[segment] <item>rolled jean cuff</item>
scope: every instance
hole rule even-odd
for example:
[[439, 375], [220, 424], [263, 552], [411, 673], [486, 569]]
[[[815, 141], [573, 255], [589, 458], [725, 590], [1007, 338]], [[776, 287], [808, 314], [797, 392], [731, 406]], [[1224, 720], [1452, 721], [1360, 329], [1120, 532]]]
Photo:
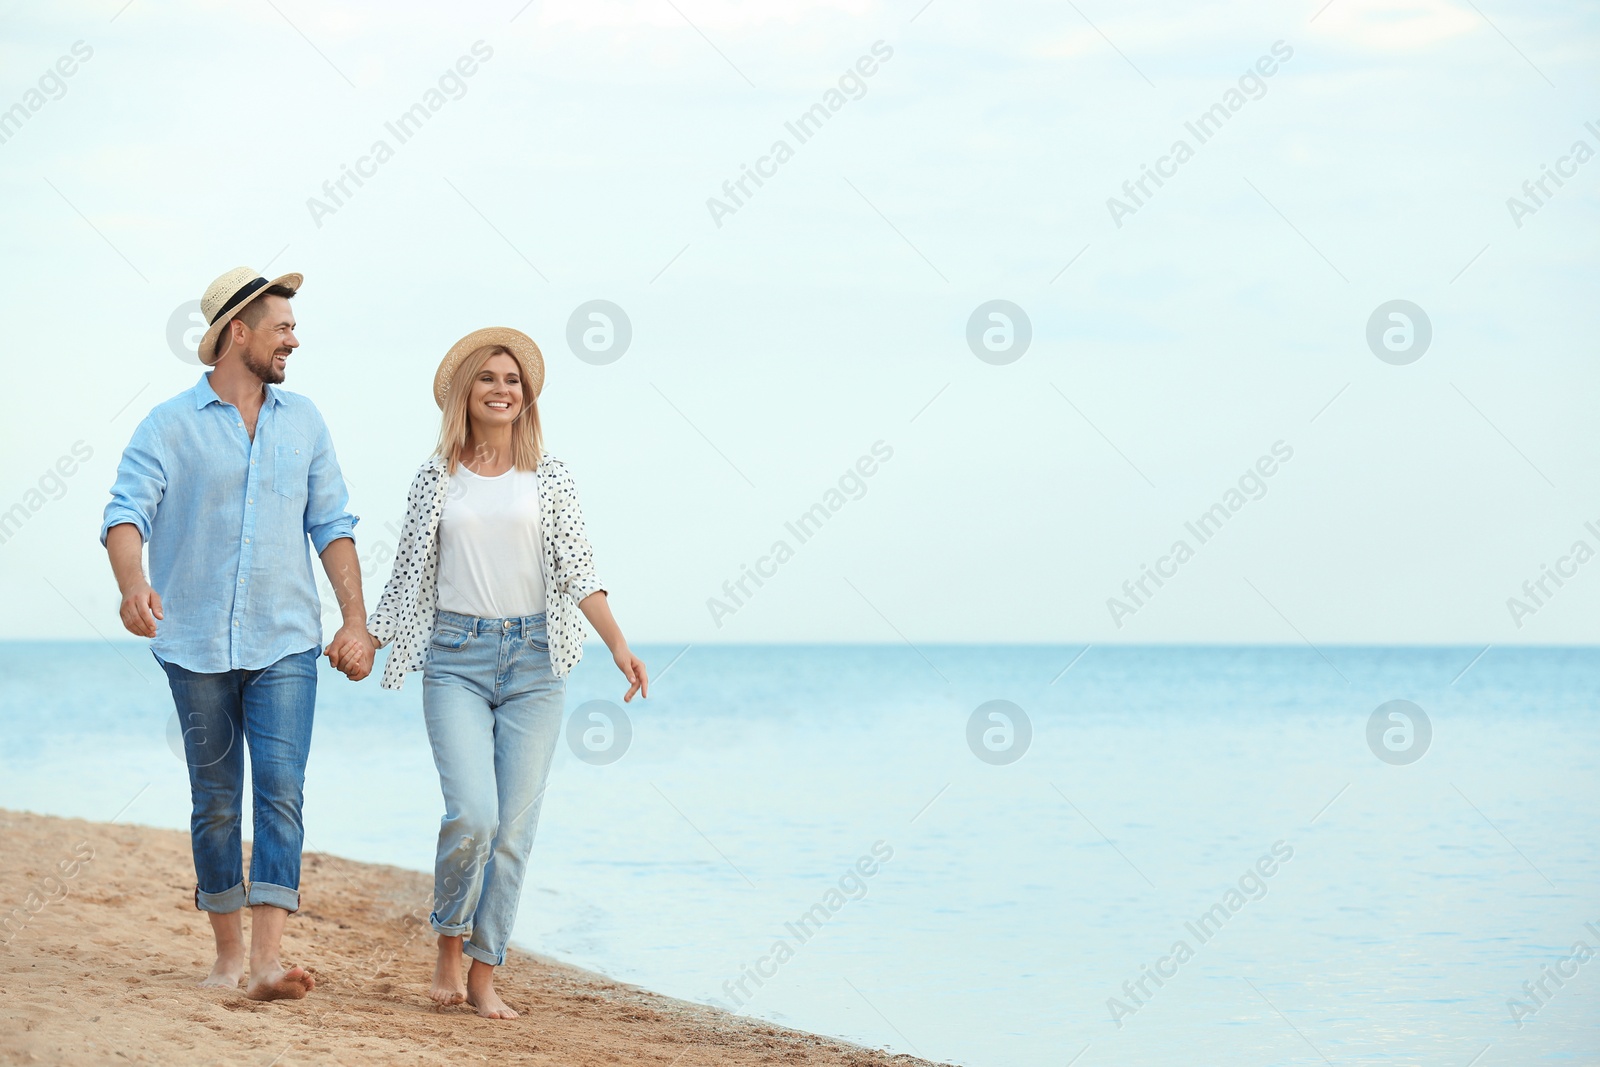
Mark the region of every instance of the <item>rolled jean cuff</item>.
[[463, 951], [473, 959], [484, 963], [488, 965], [497, 967], [503, 965], [505, 956], [503, 952], [497, 955], [469, 941], [463, 942]]
[[430, 914], [430, 925], [435, 932], [445, 936], [459, 936], [464, 937], [469, 934], [472, 928], [469, 923], [450, 924], [441, 921], [436, 914]]
[[300, 904], [299, 890], [260, 881], [254, 881], [249, 885], [248, 902], [251, 906], [266, 905], [280, 908], [291, 913], [298, 911]]
[[201, 891], [197, 884], [195, 890], [195, 904], [197, 909], [206, 912], [224, 914], [236, 912], [246, 904], [247, 898], [245, 885], [243, 881], [219, 893], [208, 893]]

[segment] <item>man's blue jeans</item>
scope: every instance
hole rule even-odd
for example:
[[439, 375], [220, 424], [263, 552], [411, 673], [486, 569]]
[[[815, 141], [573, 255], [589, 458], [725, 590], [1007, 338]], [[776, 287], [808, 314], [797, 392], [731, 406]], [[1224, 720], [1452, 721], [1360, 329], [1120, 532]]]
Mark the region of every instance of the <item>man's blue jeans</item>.
[[[303, 835], [302, 810], [304, 775], [312, 730], [319, 648], [314, 647], [259, 669], [200, 674], [157, 658], [168, 678], [182, 731], [192, 797], [191, 840], [197, 879], [196, 906], [206, 912], [230, 913], [246, 905], [271, 905], [292, 912], [299, 910], [299, 882]], [[253, 843], [248, 893], [242, 873], [241, 811], [246, 744], [249, 750], [253, 791]]]

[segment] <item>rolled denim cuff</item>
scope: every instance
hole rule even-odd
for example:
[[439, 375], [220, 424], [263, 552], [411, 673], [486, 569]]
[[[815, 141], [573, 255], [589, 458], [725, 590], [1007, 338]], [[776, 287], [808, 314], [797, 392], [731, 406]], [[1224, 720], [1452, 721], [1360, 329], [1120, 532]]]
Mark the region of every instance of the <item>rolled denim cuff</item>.
[[463, 951], [473, 959], [491, 966], [501, 966], [504, 962], [504, 952], [497, 955], [475, 944], [469, 940], [463, 943]]
[[300, 904], [300, 895], [298, 890], [261, 881], [253, 881], [249, 886], [248, 902], [251, 906], [266, 905], [280, 908], [291, 913], [298, 911]]
[[470, 923], [451, 924], [442, 922], [435, 913], [430, 913], [430, 925], [435, 932], [446, 936], [466, 936], [472, 928]]
[[197, 884], [194, 893], [196, 909], [207, 912], [225, 914], [237, 911], [247, 903], [246, 884], [242, 881], [232, 887], [217, 893], [208, 893], [201, 891]]

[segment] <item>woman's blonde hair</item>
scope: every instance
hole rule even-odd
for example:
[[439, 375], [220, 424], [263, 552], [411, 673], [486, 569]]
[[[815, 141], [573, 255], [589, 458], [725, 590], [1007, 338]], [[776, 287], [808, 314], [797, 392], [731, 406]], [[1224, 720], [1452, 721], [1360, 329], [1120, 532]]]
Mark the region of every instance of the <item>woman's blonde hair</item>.
[[510, 357], [518, 364], [523, 390], [523, 406], [511, 427], [513, 466], [519, 470], [536, 470], [543, 450], [537, 403], [527, 395], [528, 383], [532, 380], [528, 370], [511, 350], [501, 345], [486, 345], [472, 351], [458, 365], [452, 378], [443, 409], [437, 453], [446, 463], [451, 475], [456, 472], [461, 452], [466, 448], [470, 426], [467, 408], [473, 381], [492, 357], [501, 353]]

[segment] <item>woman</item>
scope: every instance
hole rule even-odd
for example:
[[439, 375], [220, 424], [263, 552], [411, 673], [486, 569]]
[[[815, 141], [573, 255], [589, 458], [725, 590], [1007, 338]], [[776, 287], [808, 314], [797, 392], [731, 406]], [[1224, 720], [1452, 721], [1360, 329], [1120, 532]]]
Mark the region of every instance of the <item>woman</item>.
[[[494, 967], [503, 964], [552, 757], [561, 729], [566, 676], [582, 656], [582, 609], [631, 685], [623, 701], [649, 692], [645, 665], [630, 650], [608, 607], [607, 594], [595, 574], [574, 482], [562, 463], [543, 451], [537, 405], [544, 378], [543, 357], [533, 340], [511, 328], [488, 328], [472, 332], [449, 349], [434, 378], [434, 398], [444, 414], [437, 448], [412, 483], [393, 572], [367, 625], [376, 648], [393, 642], [381, 685], [399, 690], [407, 671], [423, 670], [425, 719], [446, 805], [438, 840], [433, 928], [440, 936], [431, 998], [442, 1006], [468, 1002], [486, 1019], [516, 1018], [493, 988]], [[463, 977], [462, 951], [474, 961]]]

